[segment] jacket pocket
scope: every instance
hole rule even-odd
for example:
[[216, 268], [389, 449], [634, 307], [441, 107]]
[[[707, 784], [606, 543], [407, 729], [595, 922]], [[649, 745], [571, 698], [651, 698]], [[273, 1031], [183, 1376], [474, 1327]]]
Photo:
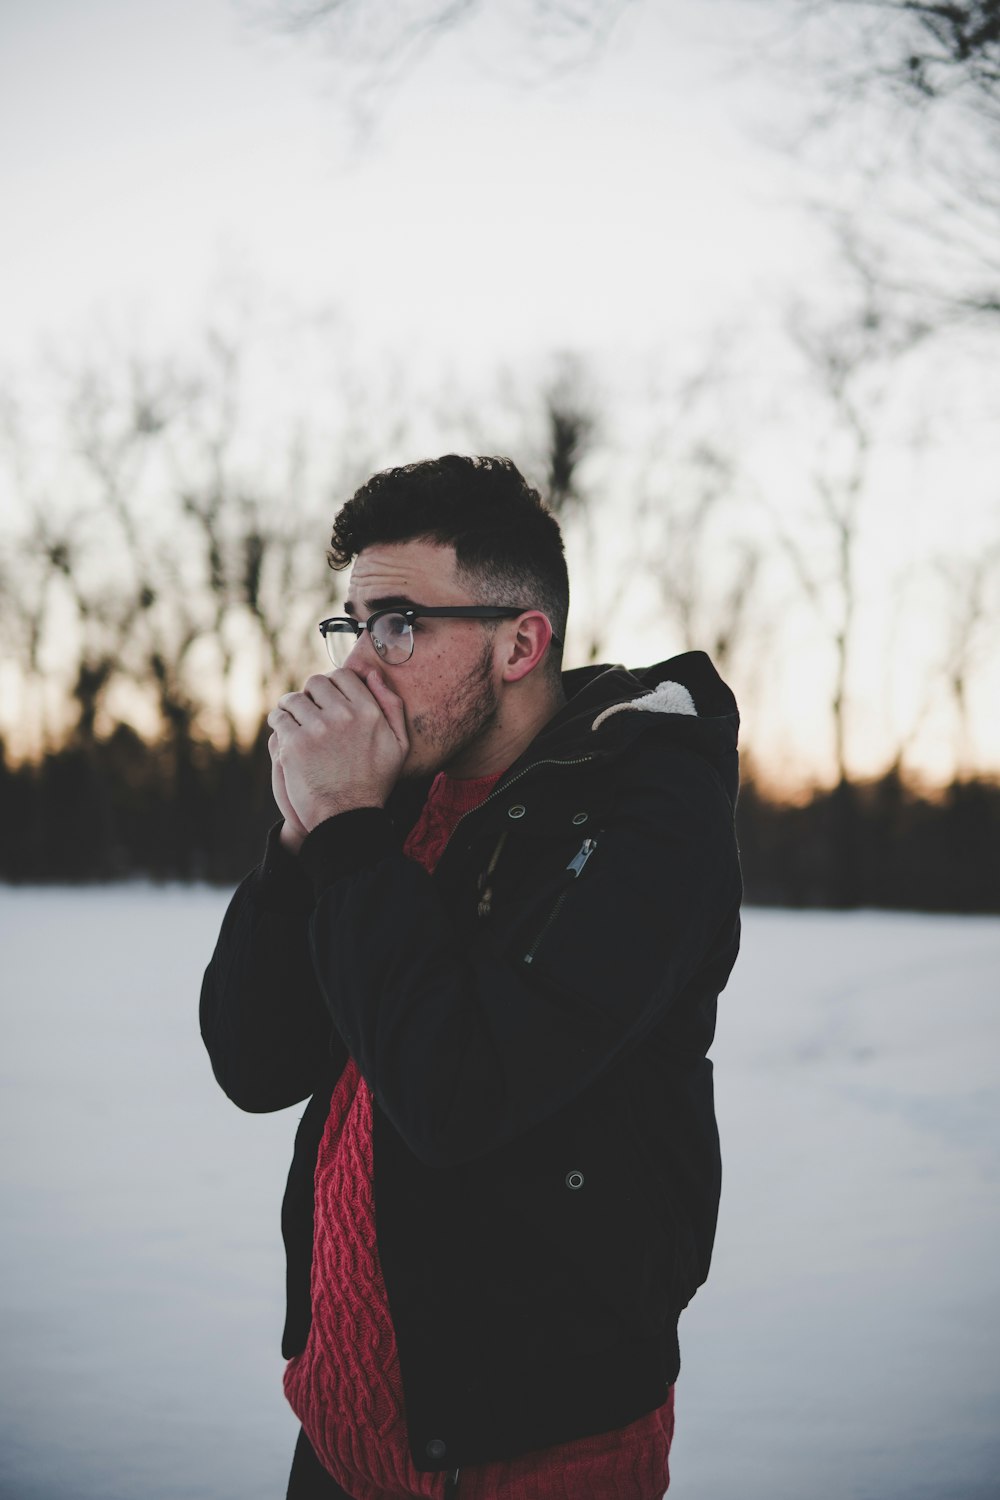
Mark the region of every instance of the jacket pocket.
[[580, 877], [594, 854], [600, 837], [600, 831], [593, 836], [584, 838], [579, 848], [565, 868], [559, 889], [543, 919], [537, 926], [533, 936], [523, 949], [522, 962], [527, 965], [533, 963], [539, 949], [555, 924], [576, 882]]
[[668, 1323], [677, 1297], [677, 1229], [670, 1203], [633, 1138], [627, 1102], [615, 1091], [610, 1095], [591, 1092], [565, 1115], [549, 1121], [508, 1150], [497, 1182], [498, 1203], [504, 1222], [519, 1224], [536, 1260], [561, 1268], [561, 1290], [551, 1292], [546, 1315], [574, 1330], [579, 1353], [603, 1340], [609, 1344], [621, 1339], [623, 1329], [631, 1336], [648, 1337]]

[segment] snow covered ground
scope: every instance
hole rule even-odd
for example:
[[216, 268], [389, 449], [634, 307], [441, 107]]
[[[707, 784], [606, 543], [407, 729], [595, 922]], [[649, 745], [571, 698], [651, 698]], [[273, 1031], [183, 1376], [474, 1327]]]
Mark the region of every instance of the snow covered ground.
[[[748, 911], [743, 955], [721, 1004], [715, 1059], [726, 1180], [713, 1275], [684, 1317], [671, 1500], [983, 1500], [1000, 1495], [1000, 1197], [1000, 1045], [1000, 919]], [[298, 1110], [262, 1118], [239, 1114], [215, 1086], [196, 1029], [197, 988], [227, 897], [211, 890], [137, 887], [102, 890], [0, 890], [3, 1111], [0, 1428], [0, 1494], [7, 1500], [280, 1500], [296, 1428], [281, 1395], [282, 1258], [277, 1213]]]

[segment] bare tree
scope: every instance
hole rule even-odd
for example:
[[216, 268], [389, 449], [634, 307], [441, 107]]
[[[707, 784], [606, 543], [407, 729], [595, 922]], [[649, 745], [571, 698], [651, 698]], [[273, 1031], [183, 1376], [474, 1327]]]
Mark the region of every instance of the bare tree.
[[[13, 500], [0, 554], [4, 639], [1, 645], [13, 681], [20, 678], [38, 727], [22, 748], [31, 756], [71, 729], [80, 745], [90, 745], [124, 715], [186, 757], [195, 738], [235, 743], [255, 733], [262, 714], [321, 657], [315, 625], [329, 602], [330, 584], [324, 553], [324, 484], [308, 472], [308, 443], [301, 430], [288, 436], [284, 466], [275, 460], [281, 442], [272, 438], [267, 470], [247, 454], [247, 417], [240, 391], [241, 348], [231, 339], [213, 335], [207, 339], [208, 361], [196, 372], [132, 357], [63, 369], [50, 396], [57, 463], [44, 473], [41, 444], [29, 441], [10, 401], [6, 406], [1, 458]], [[364, 447], [326, 472], [326, 484], [339, 495], [369, 457], [372, 434]], [[60, 686], [51, 677], [56, 660], [66, 709], [53, 721], [50, 705]]]
[[560, 520], [568, 521], [585, 506], [585, 493], [581, 487], [579, 471], [595, 440], [596, 420], [591, 403], [583, 393], [580, 372], [573, 362], [564, 362], [543, 393], [543, 403], [546, 440], [546, 465], [545, 498], [549, 507]]
[[66, 726], [53, 720], [48, 701], [45, 649], [52, 596], [65, 545], [65, 537], [55, 538], [43, 514], [32, 510], [26, 514], [26, 526], [20, 538], [6, 538], [0, 560], [0, 619], [7, 663], [16, 667], [23, 700], [15, 710], [12, 701], [5, 730], [16, 729], [17, 750], [32, 757], [42, 756]]
[[588, 381], [585, 369], [577, 359], [563, 355], [541, 394], [543, 429], [543, 498], [561, 523], [571, 546], [579, 541], [581, 567], [577, 571], [579, 588], [592, 603], [587, 612], [583, 648], [587, 661], [596, 662], [602, 653], [607, 635], [607, 620], [612, 616], [621, 595], [621, 585], [603, 557], [595, 498], [580, 471], [597, 446], [599, 427], [593, 396], [587, 390]]
[[582, 633], [571, 610], [571, 644], [569, 654], [596, 661], [607, 638], [606, 626], [622, 584], [607, 562], [600, 525], [603, 507], [590, 479], [589, 465], [606, 446], [603, 409], [587, 364], [576, 354], [565, 350], [546, 361], [540, 376], [530, 379], [501, 367], [490, 390], [471, 400], [468, 389], [446, 389], [439, 411], [442, 428], [462, 449], [482, 453], [505, 452], [516, 461], [560, 522], [568, 551], [573, 559], [574, 593], [591, 601]]
[[834, 758], [839, 786], [850, 782], [849, 701], [857, 604], [857, 561], [873, 451], [886, 402], [900, 361], [926, 334], [926, 325], [893, 315], [881, 300], [872, 283], [862, 286], [860, 305], [837, 321], [817, 324], [801, 308], [793, 310], [790, 332], [803, 362], [811, 392], [818, 398], [820, 424], [811, 476], [813, 509], [804, 529], [772, 511], [776, 536], [804, 598], [821, 622], [833, 646], [834, 670], [830, 704]]
[[717, 353], [660, 402], [659, 425], [640, 464], [636, 521], [636, 571], [652, 578], [663, 614], [674, 622], [685, 650], [708, 650], [722, 674], [732, 673], [735, 658], [760, 623], [761, 541], [745, 523], [750, 493], [736, 450], [734, 432], [726, 430], [724, 391], [727, 378]]
[[1000, 543], [981, 549], [977, 555], [937, 559], [936, 568], [945, 590], [947, 621], [942, 670], [954, 711], [956, 727], [955, 779], [960, 782], [974, 775], [976, 762], [969, 696], [971, 684], [979, 667], [1000, 644]]
[[940, 100], [964, 96], [995, 117], [1000, 98], [1000, 6], [996, 0], [791, 0], [793, 10], [802, 23], [835, 18], [851, 37], [851, 47], [828, 56], [829, 78], [857, 95], [872, 88], [889, 89], [909, 107], [923, 112]]
[[3, 622], [2, 648], [9, 664], [16, 664], [22, 695], [20, 710], [9, 718], [7, 728], [15, 728], [20, 753], [38, 757], [64, 737], [69, 726], [65, 712], [53, 712], [52, 657], [58, 654], [65, 665], [66, 682], [75, 671], [81, 721], [92, 720], [96, 699], [104, 685], [93, 643], [83, 642], [64, 612], [59, 641], [52, 641], [53, 605], [57, 605], [62, 583], [70, 572], [74, 538], [79, 520], [79, 508], [61, 512], [52, 504], [49, 479], [36, 474], [23, 413], [9, 392], [5, 393], [1, 408], [2, 466], [8, 489], [7, 522], [19, 511], [20, 531], [6, 530], [0, 555], [0, 618]]
[[368, 0], [259, 0], [248, 9], [259, 21], [290, 35], [315, 37], [325, 45], [332, 61], [351, 71], [354, 95], [369, 114], [381, 98], [449, 35], [468, 30], [485, 17], [508, 25], [511, 43], [506, 63], [520, 81], [544, 79], [586, 64], [601, 51], [621, 14], [635, 0], [523, 0], [499, 14], [482, 0]]
[[842, 187], [833, 201], [821, 199], [823, 211], [883, 283], [921, 298], [924, 314], [946, 323], [958, 316], [992, 321], [1000, 312], [1000, 5], [997, 0], [764, 0], [755, 8], [792, 22], [776, 49], [807, 90], [807, 110], [816, 128], [805, 134], [806, 148], [836, 135], [846, 138], [854, 183], [853, 206], [844, 207]]
[[[194, 699], [184, 682], [184, 664], [203, 627], [195, 591], [180, 586], [181, 560], [175, 545], [168, 545], [160, 529], [152, 527], [143, 513], [143, 482], [153, 446], [176, 419], [185, 398], [164, 373], [133, 359], [126, 366], [123, 391], [114, 377], [91, 366], [77, 372], [70, 387], [67, 416], [72, 442], [92, 497], [78, 543], [65, 553], [61, 570], [67, 593], [74, 606], [79, 637], [80, 665], [77, 690], [105, 695], [116, 677], [129, 677], [137, 687], [154, 687], [161, 727], [176, 744], [188, 740], [196, 711]], [[96, 700], [80, 715], [92, 739], [99, 704]]]

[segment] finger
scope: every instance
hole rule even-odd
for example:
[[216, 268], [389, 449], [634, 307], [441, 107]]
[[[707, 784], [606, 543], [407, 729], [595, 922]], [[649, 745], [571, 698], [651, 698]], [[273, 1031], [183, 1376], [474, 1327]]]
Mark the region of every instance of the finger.
[[405, 718], [405, 710], [402, 700], [387, 684], [378, 669], [373, 668], [368, 673], [365, 680], [372, 694], [376, 699], [390, 727], [401, 746], [407, 749], [409, 744]]
[[282, 722], [280, 715], [285, 714], [298, 723], [302, 714], [302, 705], [303, 695], [299, 693], [290, 693], [280, 697], [275, 711], [278, 717], [278, 723]]
[[312, 674], [305, 683], [302, 691], [302, 695], [313, 702], [320, 710], [337, 705], [338, 699], [338, 691], [332, 680], [334, 674]]
[[272, 761], [277, 760], [280, 753], [280, 749], [277, 734], [273, 731], [268, 739], [267, 745]]
[[[268, 722], [277, 730], [287, 726], [287, 719], [292, 719], [296, 724], [301, 725], [319, 712], [317, 704], [303, 692], [294, 692], [283, 695], [278, 701], [277, 707], [269, 717]], [[282, 714], [287, 715], [286, 719], [282, 719]]]
[[359, 707], [370, 703], [371, 695], [365, 679], [349, 668], [341, 668], [330, 674], [327, 680], [332, 694], [345, 698], [353, 705]]

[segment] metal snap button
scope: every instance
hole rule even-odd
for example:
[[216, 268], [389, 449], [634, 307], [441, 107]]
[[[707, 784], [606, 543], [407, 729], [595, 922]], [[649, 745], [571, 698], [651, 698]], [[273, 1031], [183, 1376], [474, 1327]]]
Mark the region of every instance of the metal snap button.
[[577, 812], [572, 819], [572, 823], [577, 826], [581, 825], [587, 821], [589, 816], [588, 812]]
[[431, 1439], [426, 1445], [426, 1452], [428, 1457], [432, 1459], [440, 1459], [444, 1457], [447, 1451], [447, 1445], [443, 1440], [437, 1439]]
[[573, 1190], [579, 1190], [584, 1184], [584, 1178], [583, 1173], [577, 1170], [573, 1170], [567, 1174], [565, 1181], [567, 1187]]
[[524, 805], [520, 804], [513, 804], [508, 810], [508, 817], [512, 819], [519, 819], [525, 815], [526, 809]]

